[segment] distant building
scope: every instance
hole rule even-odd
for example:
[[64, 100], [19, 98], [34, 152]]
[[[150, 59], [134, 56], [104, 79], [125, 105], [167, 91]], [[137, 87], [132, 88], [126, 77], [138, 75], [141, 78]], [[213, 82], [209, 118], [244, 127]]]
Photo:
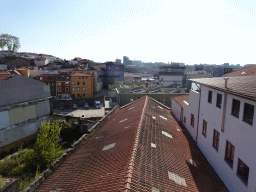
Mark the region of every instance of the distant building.
[[58, 74], [54, 73], [49, 73], [49, 72], [47, 73], [45, 72], [40, 75], [37, 75], [36, 78], [36, 80], [40, 81], [45, 83], [45, 84], [50, 86], [51, 96], [55, 96], [53, 97], [57, 96], [56, 87], [56, 75]]
[[159, 81], [160, 81], [162, 86], [165, 87], [174, 87], [174, 88], [178, 86], [182, 86], [185, 77], [185, 73], [186, 67], [179, 63], [172, 63], [171, 65], [167, 65], [161, 66], [160, 65], [158, 74], [159, 76]]
[[116, 63], [122, 64], [121, 61], [121, 59], [116, 59]]
[[122, 64], [117, 63], [113, 62], [108, 62], [104, 63], [106, 67], [104, 68], [105, 72], [104, 78], [103, 83], [104, 81], [104, 86], [110, 88], [115, 88], [117, 86], [118, 88], [120, 84], [123, 84], [124, 80], [124, 65]]
[[129, 57], [125, 56], [123, 58], [123, 63], [124, 65], [128, 65], [128, 63]]
[[78, 99], [87, 98], [85, 99], [93, 98], [93, 76], [81, 73], [74, 73], [70, 75], [71, 79], [71, 94], [73, 99]]
[[224, 74], [223, 77], [227, 77], [240, 76], [249, 76], [256, 75], [256, 65], [254, 64], [255, 65], [251, 65], [235, 71]]
[[41, 123], [44, 119], [47, 120], [51, 111], [50, 106], [50, 90], [49, 86], [43, 83], [30, 78], [26, 77], [22, 75], [17, 75], [8, 78], [0, 83], [0, 137], [0, 153], [5, 149], [10, 149], [10, 147], [18, 147], [19, 145], [32, 137], [36, 138], [36, 134], [38, 133]]
[[70, 72], [63, 72], [59, 73], [56, 77], [57, 91], [57, 97], [60, 99], [69, 99], [70, 97]]

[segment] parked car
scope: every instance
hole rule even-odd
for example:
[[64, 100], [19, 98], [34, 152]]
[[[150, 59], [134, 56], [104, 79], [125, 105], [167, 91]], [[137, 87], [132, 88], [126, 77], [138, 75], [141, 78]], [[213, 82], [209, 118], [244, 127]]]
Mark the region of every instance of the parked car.
[[76, 104], [73, 104], [73, 109], [77, 109], [78, 108]]
[[97, 109], [101, 109], [101, 105], [100, 101], [96, 101], [98, 100], [94, 101], [94, 104]]
[[84, 106], [87, 110], [89, 107], [88, 103], [85, 103]]

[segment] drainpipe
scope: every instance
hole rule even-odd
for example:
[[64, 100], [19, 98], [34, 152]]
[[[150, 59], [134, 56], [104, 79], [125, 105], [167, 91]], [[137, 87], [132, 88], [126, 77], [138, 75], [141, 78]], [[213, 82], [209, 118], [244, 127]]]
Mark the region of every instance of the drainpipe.
[[228, 93], [224, 92], [224, 98], [223, 109], [222, 122], [221, 127], [221, 131], [224, 132], [224, 126], [225, 120], [226, 108], [227, 98], [227, 94]]
[[197, 143], [198, 136], [199, 122], [200, 108], [201, 98], [201, 88], [199, 88], [199, 100], [198, 113], [197, 124], [197, 128], [196, 141], [196, 145]]

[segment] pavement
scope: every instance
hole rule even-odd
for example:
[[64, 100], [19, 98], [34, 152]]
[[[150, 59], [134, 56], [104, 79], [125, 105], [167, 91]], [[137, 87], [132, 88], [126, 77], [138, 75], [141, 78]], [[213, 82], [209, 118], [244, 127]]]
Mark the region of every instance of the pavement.
[[105, 115], [105, 108], [103, 107], [100, 108], [102, 109], [95, 109], [97, 108], [93, 106], [88, 109], [86, 109], [83, 107], [78, 107], [78, 109], [67, 109], [61, 110], [58, 108], [54, 108], [54, 112], [58, 115], [62, 115], [76, 117], [86, 118], [99, 117], [104, 117]]

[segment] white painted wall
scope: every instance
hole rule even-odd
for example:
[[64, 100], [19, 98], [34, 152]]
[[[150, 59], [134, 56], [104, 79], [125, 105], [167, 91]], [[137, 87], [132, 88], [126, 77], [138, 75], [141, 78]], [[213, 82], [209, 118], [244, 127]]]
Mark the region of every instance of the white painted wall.
[[159, 79], [162, 80], [163, 84], [164, 87], [169, 86], [175, 83], [173, 82], [176, 82], [176, 84], [182, 85], [183, 76], [179, 76], [163, 75], [159, 75]]
[[[256, 190], [256, 165], [255, 163], [256, 157], [256, 102], [250, 101], [227, 93], [227, 100], [225, 120], [224, 128], [224, 132], [221, 131], [221, 126], [223, 110], [224, 93], [201, 85], [201, 98], [200, 115], [198, 135], [198, 146], [201, 150], [209, 162], [215, 170], [230, 191], [242, 191], [247, 192]], [[248, 185], [246, 186], [237, 175], [238, 157], [250, 168], [249, 175]], [[255, 106], [254, 117], [254, 121], [252, 126], [242, 121], [244, 109], [244, 102], [251, 104]], [[235, 148], [233, 168], [228, 165], [225, 160], [225, 155], [226, 143], [227, 139]], [[239, 119], [231, 115], [232, 103], [232, 98], [240, 100], [240, 108]], [[213, 130], [216, 129], [220, 134], [219, 148], [218, 151], [212, 146], [213, 142]], [[222, 108], [220, 109], [216, 107], [217, 92], [223, 94], [222, 103]], [[207, 133], [205, 138], [202, 134], [202, 129], [203, 119], [207, 121]], [[208, 103], [208, 92], [209, 90], [213, 91], [212, 104]]]
[[[191, 90], [190, 89], [189, 101], [189, 105], [186, 104], [188, 103], [183, 101], [183, 118], [186, 117], [186, 123], [184, 123], [185, 126], [194, 140], [196, 140], [197, 126], [198, 113], [199, 99], [199, 93], [195, 91]], [[195, 119], [194, 123], [194, 127], [193, 127], [190, 125], [191, 121], [191, 112], [194, 115]]]
[[175, 117], [179, 120], [180, 120], [181, 114], [181, 107], [177, 104], [175, 100], [172, 99], [171, 102], [172, 102], [171, 105], [171, 110]]
[[34, 64], [38, 67], [39, 66], [43, 66], [49, 63], [48, 59], [44, 60], [46, 61], [36, 61], [35, 59]]

